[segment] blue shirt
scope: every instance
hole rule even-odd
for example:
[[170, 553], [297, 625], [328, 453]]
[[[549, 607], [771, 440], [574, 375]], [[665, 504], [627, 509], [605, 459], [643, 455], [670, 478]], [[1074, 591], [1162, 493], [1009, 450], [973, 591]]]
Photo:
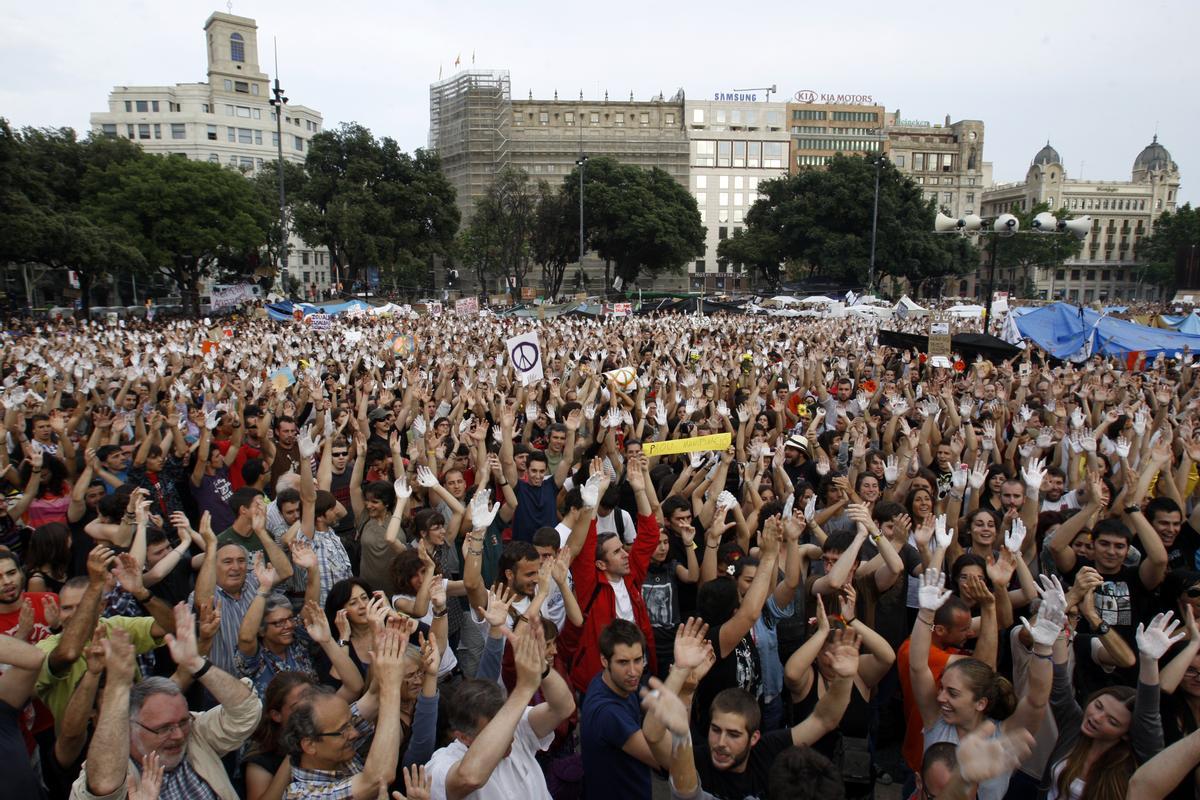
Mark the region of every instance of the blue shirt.
[[607, 797], [639, 800], [651, 798], [651, 771], [649, 767], [622, 749], [626, 742], [641, 729], [641, 715], [639, 698], [635, 692], [622, 698], [604, 684], [602, 671], [590, 683], [582, 707], [580, 723], [585, 795], [589, 797]]
[[753, 637], [760, 656], [764, 701], [770, 701], [782, 693], [784, 676], [783, 667], [779, 654], [777, 626], [780, 619], [794, 616], [794, 600], [782, 608], [778, 606], [772, 593], [768, 598], [763, 610], [753, 628]]
[[518, 502], [514, 515], [512, 526], [512, 540], [517, 541], [531, 541], [536, 530], [541, 527], [554, 527], [558, 521], [556, 502], [557, 488], [552, 475], [547, 475], [539, 487], [535, 487], [525, 480], [518, 481], [515, 485], [514, 489]]

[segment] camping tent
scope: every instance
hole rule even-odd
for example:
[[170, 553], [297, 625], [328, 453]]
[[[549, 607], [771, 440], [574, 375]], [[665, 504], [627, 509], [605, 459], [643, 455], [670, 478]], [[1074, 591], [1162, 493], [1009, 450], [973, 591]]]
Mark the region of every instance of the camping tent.
[[923, 317], [928, 315], [928, 310], [922, 307], [914, 301], [907, 295], [903, 295], [896, 305], [893, 309], [895, 316], [902, 318], [911, 317]]
[[973, 304], [971, 305], [957, 305], [947, 309], [947, 313], [955, 317], [976, 318], [981, 317], [984, 311], [984, 306]]
[[1143, 353], [1151, 359], [1162, 353], [1172, 355], [1187, 346], [1194, 351], [1200, 349], [1200, 335], [1184, 333], [1140, 325], [1129, 321], [1101, 315], [1091, 309], [1075, 307], [1064, 303], [1055, 303], [1016, 318], [1016, 324], [1022, 336], [1033, 341], [1056, 358], [1082, 359], [1094, 354], [1123, 358], [1132, 353]]

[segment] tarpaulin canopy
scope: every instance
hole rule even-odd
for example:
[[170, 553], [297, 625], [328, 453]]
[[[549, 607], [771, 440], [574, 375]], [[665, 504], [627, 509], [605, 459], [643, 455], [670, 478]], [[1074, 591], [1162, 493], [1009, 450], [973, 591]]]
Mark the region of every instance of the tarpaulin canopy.
[[1187, 345], [1194, 351], [1200, 348], [1200, 336], [1141, 325], [1128, 321], [1102, 315], [1090, 309], [1077, 307], [1062, 303], [1056, 303], [1018, 317], [1015, 321], [1022, 337], [1032, 340], [1053, 357], [1081, 359], [1093, 354], [1116, 357], [1125, 357], [1134, 352], [1143, 353], [1151, 359], [1161, 353], [1172, 355]]
[[1185, 316], [1163, 315], [1159, 317], [1159, 327], [1167, 328], [1188, 334], [1200, 334], [1200, 312], [1194, 311]]
[[[979, 333], [963, 333], [952, 336], [951, 343], [952, 350], [968, 362], [973, 361], [977, 355], [985, 359], [997, 363], [1011, 358], [1020, 353], [1020, 349], [992, 335]], [[880, 329], [878, 333], [878, 344], [882, 346], [901, 348], [915, 348], [923, 352], [927, 349], [928, 339], [927, 335], [891, 331]]]

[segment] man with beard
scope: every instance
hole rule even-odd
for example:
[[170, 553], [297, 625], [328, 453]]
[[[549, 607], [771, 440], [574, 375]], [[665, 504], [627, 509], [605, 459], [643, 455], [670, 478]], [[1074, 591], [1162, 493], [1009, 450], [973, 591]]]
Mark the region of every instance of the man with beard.
[[238, 797], [221, 762], [221, 756], [238, 749], [257, 726], [262, 706], [251, 688], [198, 654], [194, 618], [184, 603], [175, 607], [175, 627], [179, 635], [167, 637], [173, 660], [216, 699], [218, 706], [193, 716], [179, 686], [167, 678], [155, 677], [133, 684], [135, 670], [134, 649], [126, 632], [113, 628], [103, 642], [106, 658], [106, 680], [100, 713], [84, 767], [71, 790], [74, 798], [125, 798], [128, 783], [138, 788], [146, 769], [157, 763], [163, 771], [159, 797], [232, 800]]
[[1061, 512], [1078, 510], [1080, 506], [1079, 493], [1073, 490], [1069, 492], [1065, 491], [1066, 475], [1060, 468], [1052, 467], [1047, 469], [1045, 481], [1043, 487], [1041, 504], [1040, 508], [1042, 512], [1051, 511]]
[[289, 416], [283, 415], [276, 418], [274, 422], [274, 436], [275, 456], [272, 462], [270, 474], [269, 485], [274, 486], [282, 475], [289, 472], [299, 473], [300, 453], [297, 441], [298, 435], [298, 429], [295, 420]]

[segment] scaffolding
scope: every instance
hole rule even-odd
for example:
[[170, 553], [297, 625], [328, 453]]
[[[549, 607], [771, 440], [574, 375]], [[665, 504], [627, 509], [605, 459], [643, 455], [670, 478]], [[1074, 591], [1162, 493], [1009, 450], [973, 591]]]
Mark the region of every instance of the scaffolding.
[[510, 79], [508, 70], [477, 70], [472, 68], [430, 85], [430, 125], [428, 147], [440, 156], [444, 174], [456, 191], [458, 206], [465, 224], [473, 212], [476, 202], [491, 184], [494, 178], [509, 162], [512, 109]]

